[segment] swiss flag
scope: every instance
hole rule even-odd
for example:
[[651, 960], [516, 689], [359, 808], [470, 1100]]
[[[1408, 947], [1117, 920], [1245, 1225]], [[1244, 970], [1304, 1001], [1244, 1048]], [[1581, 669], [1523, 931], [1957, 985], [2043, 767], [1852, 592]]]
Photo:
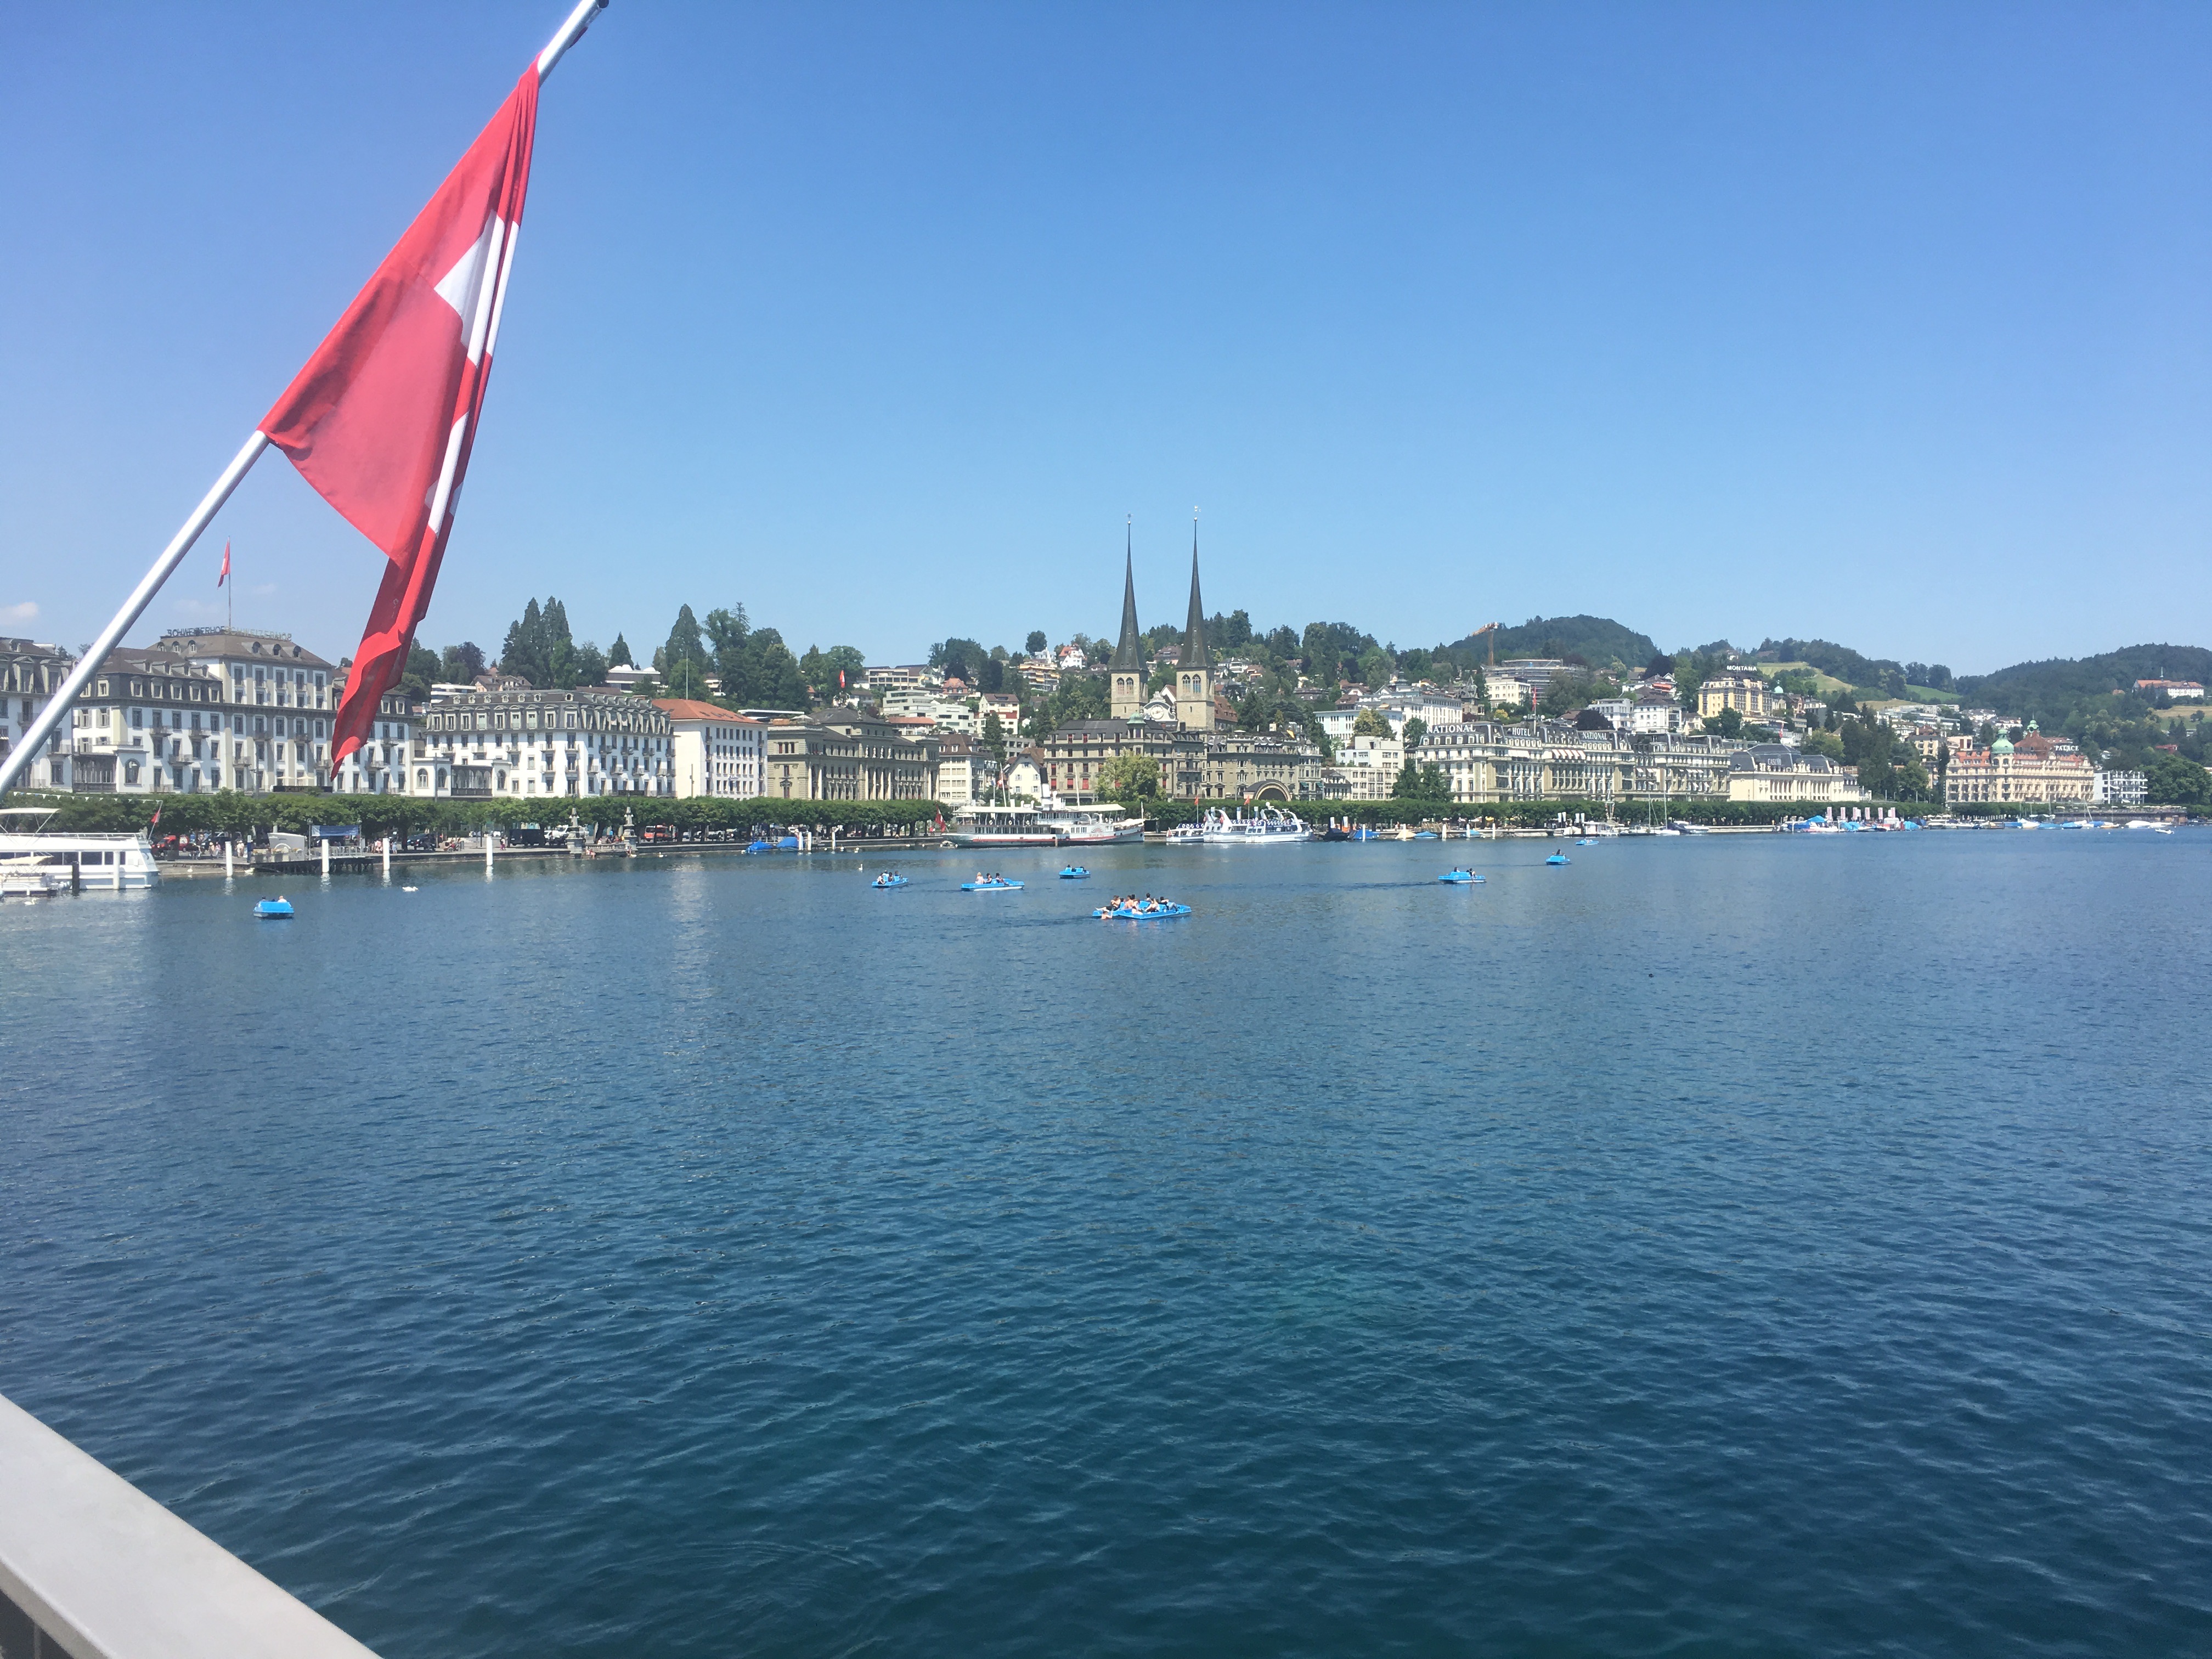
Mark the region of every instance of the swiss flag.
[[416, 626], [428, 610], [481, 410], [529, 180], [540, 76], [534, 63], [261, 424], [261, 430], [329, 502], [385, 552], [389, 561], [335, 720], [334, 763], [354, 752], [366, 738], [383, 694], [401, 677]]

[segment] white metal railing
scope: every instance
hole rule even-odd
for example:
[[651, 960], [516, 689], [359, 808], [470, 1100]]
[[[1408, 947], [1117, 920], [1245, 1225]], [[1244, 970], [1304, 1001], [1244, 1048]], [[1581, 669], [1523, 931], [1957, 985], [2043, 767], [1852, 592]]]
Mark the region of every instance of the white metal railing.
[[375, 1659], [369, 1650], [4, 1397], [0, 1397], [0, 1659]]

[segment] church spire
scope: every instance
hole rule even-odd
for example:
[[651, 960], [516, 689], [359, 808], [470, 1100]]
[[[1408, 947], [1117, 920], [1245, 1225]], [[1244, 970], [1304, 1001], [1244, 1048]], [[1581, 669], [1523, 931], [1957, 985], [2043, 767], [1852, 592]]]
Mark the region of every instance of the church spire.
[[1110, 665], [1113, 670], [1140, 672], [1142, 667], [1142, 643], [1139, 628], [1133, 586], [1132, 531], [1125, 526], [1125, 592], [1119, 638]]
[[1188, 614], [1180, 665], [1185, 670], [1211, 668], [1204, 636], [1204, 612], [1200, 593], [1198, 562], [1198, 526], [1194, 515], [1193, 536], [1193, 560]]

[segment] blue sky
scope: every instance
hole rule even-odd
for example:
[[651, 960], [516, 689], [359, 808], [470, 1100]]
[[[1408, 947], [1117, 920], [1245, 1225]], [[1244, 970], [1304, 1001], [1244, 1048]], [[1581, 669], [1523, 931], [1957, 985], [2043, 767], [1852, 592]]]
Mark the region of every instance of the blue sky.
[[[999, 642], [1115, 625], [1124, 515], [1133, 514], [1144, 621], [1181, 617], [1192, 506], [1203, 509], [1207, 600], [1267, 623], [1343, 618], [1402, 645], [1460, 637], [1478, 623], [1590, 610], [1678, 644], [1796, 632], [1966, 672], [2147, 640], [2212, 643], [2204, 553], [2212, 521], [2212, 12], [2200, 6], [702, 6], [618, 0], [546, 87], [532, 195], [481, 439], [425, 641], [496, 643], [528, 594], [559, 593], [580, 635], [658, 641], [678, 606], [742, 603], [789, 638], [905, 661], [951, 633]], [[0, 72], [0, 631], [88, 640], [286, 383], [558, 21], [560, 1], [14, 8]], [[237, 544], [239, 620], [349, 653], [378, 576], [377, 556], [275, 456], [265, 459], [133, 636], [221, 614], [213, 578], [226, 535]]]

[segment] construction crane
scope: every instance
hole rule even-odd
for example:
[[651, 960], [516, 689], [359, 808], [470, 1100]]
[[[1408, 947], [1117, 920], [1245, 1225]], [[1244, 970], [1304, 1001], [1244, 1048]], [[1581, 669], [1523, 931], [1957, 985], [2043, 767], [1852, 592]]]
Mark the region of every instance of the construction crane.
[[1489, 666], [1495, 667], [1495, 634], [1502, 626], [1501, 623], [1494, 622], [1475, 629], [1470, 635], [1470, 640], [1480, 639], [1486, 635], [1490, 635], [1487, 644], [1487, 662]]

